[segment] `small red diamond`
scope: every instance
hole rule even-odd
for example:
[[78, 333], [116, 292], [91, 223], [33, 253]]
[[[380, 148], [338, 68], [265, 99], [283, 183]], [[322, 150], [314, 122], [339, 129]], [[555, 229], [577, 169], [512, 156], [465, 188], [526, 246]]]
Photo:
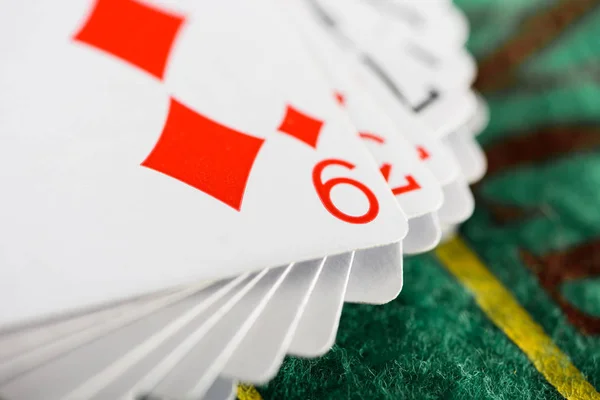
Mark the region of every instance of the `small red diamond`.
[[389, 179], [389, 174], [390, 176], [392, 166], [390, 164], [386, 163], [384, 163], [380, 168], [380, 170], [385, 180], [388, 181]]
[[308, 116], [288, 105], [286, 110], [286, 114], [278, 130], [296, 138], [314, 148], [316, 148], [318, 139], [323, 122]]
[[241, 206], [248, 178], [255, 160], [264, 140], [231, 129], [199, 114], [171, 98], [169, 113], [160, 137], [155, 146], [142, 165], [179, 180], [199, 190], [204, 192], [239, 211]]
[[426, 149], [420, 146], [417, 146], [417, 149], [418, 155], [421, 160], [425, 160], [429, 158], [430, 156]]
[[134, 0], [96, 0], [95, 6], [83, 28], [75, 35], [74, 39], [107, 52], [140, 68], [162, 80], [175, 38], [185, 18], [171, 14]]
[[334, 91], [334, 95], [336, 99], [337, 103], [343, 106], [345, 105], [345, 96], [341, 93], [336, 91], [335, 93]]

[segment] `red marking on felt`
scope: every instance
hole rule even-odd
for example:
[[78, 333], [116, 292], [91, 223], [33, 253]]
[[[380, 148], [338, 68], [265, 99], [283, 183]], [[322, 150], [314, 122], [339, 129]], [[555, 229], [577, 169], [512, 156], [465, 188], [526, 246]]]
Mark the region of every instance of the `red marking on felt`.
[[74, 40], [82, 42], [113, 55], [138, 67], [156, 77], [162, 80], [174, 41], [184, 20], [181, 16], [174, 15], [134, 0], [97, 0], [91, 13], [82, 29], [74, 36]]
[[346, 101], [345, 96], [341, 93], [337, 91], [333, 93], [336, 99], [337, 103], [343, 106], [344, 106]]
[[209, 195], [239, 211], [241, 207], [246, 185], [255, 160], [264, 140], [243, 133], [227, 127], [204, 116], [190, 109], [176, 100], [171, 98], [169, 113], [162, 132], [154, 148], [141, 165], [155, 170], [185, 183]]
[[286, 114], [281, 124], [278, 128], [278, 130], [291, 136], [301, 141], [314, 148], [316, 148], [318, 139], [323, 123], [322, 121], [311, 117], [303, 113], [288, 105], [286, 110]]

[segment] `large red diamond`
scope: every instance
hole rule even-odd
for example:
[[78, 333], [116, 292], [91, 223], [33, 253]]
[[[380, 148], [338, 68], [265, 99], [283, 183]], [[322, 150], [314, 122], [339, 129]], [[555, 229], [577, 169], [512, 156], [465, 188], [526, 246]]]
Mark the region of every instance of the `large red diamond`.
[[135, 0], [96, 0], [95, 6], [83, 28], [75, 35], [74, 39], [82, 42], [107, 52], [132, 64], [144, 70], [162, 80], [174, 40], [184, 19], [180, 16], [174, 15], [141, 3]]
[[255, 160], [264, 140], [231, 129], [197, 113], [171, 98], [169, 113], [159, 140], [142, 165], [179, 180], [217, 199], [239, 211], [241, 206], [248, 178]]
[[286, 114], [278, 130], [296, 138], [316, 149], [318, 139], [323, 122], [308, 116], [288, 105], [286, 110]]

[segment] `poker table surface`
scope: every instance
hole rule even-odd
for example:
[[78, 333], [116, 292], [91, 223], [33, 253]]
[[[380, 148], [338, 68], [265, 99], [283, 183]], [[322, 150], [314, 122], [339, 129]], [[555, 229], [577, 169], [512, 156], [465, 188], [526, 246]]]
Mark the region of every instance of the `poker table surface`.
[[492, 116], [488, 127], [478, 138], [488, 157], [488, 171], [484, 179], [473, 187], [477, 204], [473, 217], [462, 226], [457, 236], [433, 252], [405, 259], [403, 291], [396, 300], [381, 306], [348, 304], [344, 307], [334, 348], [322, 357], [311, 360], [288, 357], [275, 379], [262, 386], [238, 385], [239, 400], [332, 399], [600, 399], [600, 150], [600, 1], [574, 0], [455, 0], [470, 20], [471, 36], [467, 46], [479, 62], [479, 73], [475, 86], [488, 100]]

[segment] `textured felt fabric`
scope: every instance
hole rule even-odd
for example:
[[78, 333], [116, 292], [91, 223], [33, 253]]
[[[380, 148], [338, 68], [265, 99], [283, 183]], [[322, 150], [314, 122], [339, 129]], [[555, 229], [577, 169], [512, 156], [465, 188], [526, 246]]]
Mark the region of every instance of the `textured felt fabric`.
[[[520, 0], [456, 0], [470, 19], [473, 32], [468, 44], [483, 69], [476, 84], [490, 102], [492, 122], [480, 138], [489, 159], [489, 174], [474, 188], [478, 204], [474, 216], [462, 228], [460, 234], [488, 268], [579, 369], [590, 384], [600, 391], [600, 151], [600, 7], [594, 1]], [[524, 353], [481, 311], [472, 296], [432, 253], [405, 260], [404, 288], [398, 299], [384, 306], [345, 305], [335, 348], [323, 357], [312, 361], [288, 357], [276, 379], [258, 390], [264, 399], [562, 399], [558, 391], [539, 373]]]

